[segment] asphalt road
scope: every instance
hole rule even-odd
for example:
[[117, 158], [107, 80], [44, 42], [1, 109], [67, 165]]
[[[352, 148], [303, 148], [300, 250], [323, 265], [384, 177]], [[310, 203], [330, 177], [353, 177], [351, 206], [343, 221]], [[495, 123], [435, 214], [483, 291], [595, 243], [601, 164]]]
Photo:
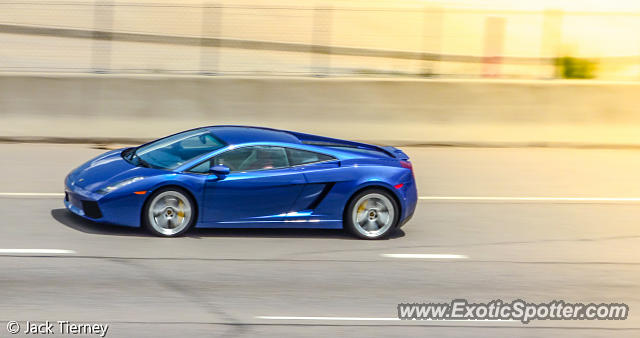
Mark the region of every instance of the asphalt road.
[[[179, 239], [152, 238], [142, 231], [98, 225], [75, 218], [64, 210], [61, 198], [13, 196], [6, 193], [60, 193], [66, 172], [102, 151], [79, 145], [0, 144], [0, 337], [8, 337], [4, 324], [9, 321], [68, 321], [110, 324], [107, 337], [158, 337], [349, 336], [524, 337], [557, 336], [603, 337], [640, 335], [640, 318], [633, 315], [640, 307], [640, 202], [606, 198], [640, 198], [640, 150], [415, 148], [404, 149], [413, 159], [421, 199], [413, 220], [392, 238], [382, 241], [359, 241], [339, 231], [301, 230], [199, 230]], [[398, 302], [448, 302], [459, 297], [478, 302], [496, 299], [546, 302], [556, 299], [571, 302], [624, 302], [630, 306], [630, 317], [624, 321], [536, 321], [526, 325], [516, 322], [468, 322], [365, 320], [396, 317]], [[457, 259], [407, 259], [382, 256], [397, 253], [462, 255]], [[72, 250], [68, 253], [50, 254], [3, 253], [2, 249], [49, 249]], [[466, 200], [472, 197], [555, 197], [559, 200]], [[268, 319], [272, 317], [332, 317], [321, 319]], [[586, 201], [562, 200], [575, 197], [600, 198]], [[445, 196], [452, 200], [432, 199]]]

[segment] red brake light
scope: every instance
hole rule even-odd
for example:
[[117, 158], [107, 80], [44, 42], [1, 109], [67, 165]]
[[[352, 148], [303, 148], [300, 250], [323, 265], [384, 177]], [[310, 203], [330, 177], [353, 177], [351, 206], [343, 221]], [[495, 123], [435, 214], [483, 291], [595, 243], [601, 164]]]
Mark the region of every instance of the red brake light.
[[411, 163], [412, 162], [407, 161], [400, 161], [400, 163], [402, 167], [410, 170], [411, 172], [412, 177], [416, 177], [414, 175], [413, 169], [413, 167]]

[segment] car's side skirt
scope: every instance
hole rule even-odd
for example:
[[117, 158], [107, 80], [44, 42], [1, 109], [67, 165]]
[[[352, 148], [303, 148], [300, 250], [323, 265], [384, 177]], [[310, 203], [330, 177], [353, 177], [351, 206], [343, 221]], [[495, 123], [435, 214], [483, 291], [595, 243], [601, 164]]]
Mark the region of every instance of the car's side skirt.
[[340, 229], [343, 227], [342, 220], [299, 220], [273, 221], [245, 222], [219, 222], [203, 224], [197, 224], [196, 228], [299, 228], [322, 229]]

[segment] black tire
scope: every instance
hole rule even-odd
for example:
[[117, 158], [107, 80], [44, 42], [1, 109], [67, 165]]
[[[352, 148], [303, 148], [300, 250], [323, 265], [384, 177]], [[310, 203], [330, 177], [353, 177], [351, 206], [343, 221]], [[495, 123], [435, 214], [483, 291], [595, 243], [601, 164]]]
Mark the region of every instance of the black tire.
[[[141, 217], [144, 228], [152, 234], [161, 237], [177, 237], [182, 235], [188, 231], [195, 223], [197, 216], [197, 206], [190, 194], [181, 189], [172, 187], [157, 189], [147, 200], [143, 208]], [[164, 210], [160, 215], [157, 214], [158, 210]], [[156, 210], [156, 214], [152, 213], [152, 208]], [[165, 227], [162, 225], [166, 221]], [[164, 204], [165, 208], [161, 208]]]
[[[362, 191], [353, 196], [348, 203], [344, 213], [344, 223], [347, 230], [357, 237], [363, 239], [375, 240], [385, 238], [396, 231], [399, 217], [400, 209], [395, 199], [390, 193], [383, 189], [377, 188], [370, 188]], [[387, 213], [386, 218], [384, 217], [385, 209], [387, 209]], [[355, 208], [361, 208], [360, 212]], [[376, 231], [373, 227], [379, 227]]]

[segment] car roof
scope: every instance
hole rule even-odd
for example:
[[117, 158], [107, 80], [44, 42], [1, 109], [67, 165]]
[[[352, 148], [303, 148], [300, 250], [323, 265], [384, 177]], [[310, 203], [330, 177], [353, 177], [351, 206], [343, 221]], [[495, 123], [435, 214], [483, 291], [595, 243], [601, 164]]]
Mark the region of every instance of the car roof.
[[286, 143], [294, 145], [303, 145], [309, 150], [318, 151], [331, 154], [332, 156], [354, 158], [354, 157], [375, 158], [393, 158], [397, 157], [387, 148], [397, 149], [390, 147], [383, 147], [357, 142], [338, 139], [303, 133], [262, 127], [250, 126], [228, 125], [217, 125], [202, 128], [208, 130], [225, 143], [229, 145], [239, 145], [249, 143]]
[[233, 145], [256, 142], [279, 142], [286, 143], [301, 144], [301, 141], [297, 137], [290, 133], [285, 131], [273, 129], [247, 126], [211, 126], [206, 128], [210, 130], [214, 135], [229, 145]]

